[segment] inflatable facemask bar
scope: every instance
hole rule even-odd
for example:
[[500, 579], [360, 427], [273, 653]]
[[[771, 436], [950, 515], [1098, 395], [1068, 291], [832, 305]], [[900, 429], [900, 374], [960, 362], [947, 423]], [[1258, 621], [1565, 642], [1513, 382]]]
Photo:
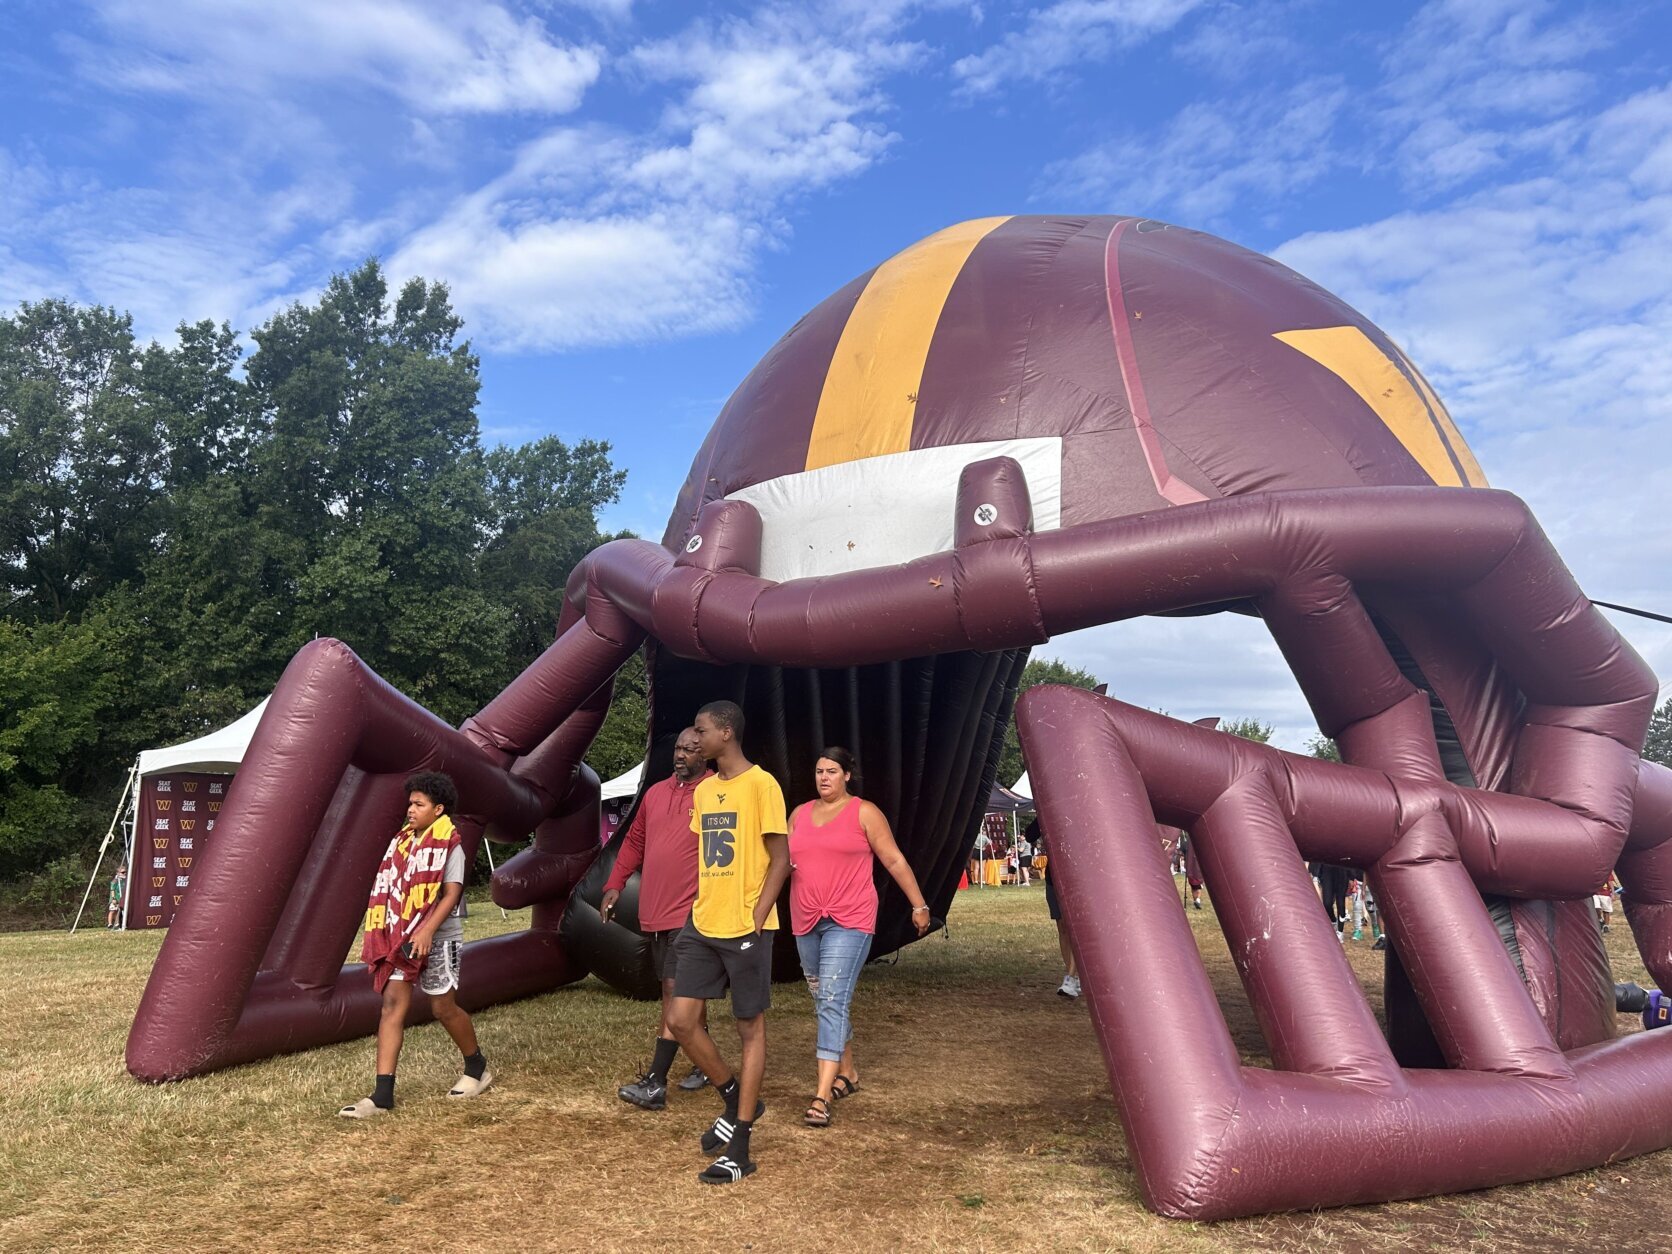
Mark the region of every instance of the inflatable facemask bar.
[[[596, 779], [579, 763], [607, 706], [613, 673], [648, 636], [652, 670], [649, 780], [665, 775], [671, 740], [706, 699], [740, 699], [749, 718], [744, 747], [803, 800], [819, 748], [834, 741], [858, 750], [865, 793], [888, 813], [936, 915], [945, 915], [977, 828], [1026, 651], [1059, 633], [1141, 615], [1235, 609], [1263, 617], [1345, 765], [1303, 759], [1077, 691], [1036, 689], [1018, 718], [1099, 1037], [1147, 1203], [1162, 1213], [1203, 1218], [1420, 1195], [1556, 1174], [1672, 1145], [1672, 1107], [1642, 1099], [1672, 1085], [1672, 1032], [1616, 1039], [1608, 962], [1583, 898], [1614, 868], [1650, 974], [1672, 985], [1672, 773], [1638, 761], [1656, 679], [1583, 596], [1519, 500], [1490, 490], [1441, 403], [1397, 346], [1343, 303], [1275, 263], [1208, 236], [1131, 218], [993, 218], [949, 228], [860, 277], [800, 321], [737, 389], [698, 453], [663, 542], [612, 541], [575, 568], [557, 642], [504, 693], [456, 732], [393, 692], [335, 641], [304, 648], [279, 685], [149, 983], [128, 1044], [130, 1070], [155, 1081], [372, 1032], [378, 1008], [362, 968], [340, 968], [411, 770], [441, 768], [459, 779], [466, 839], [537, 837], [494, 878], [496, 901], [536, 907], [529, 933], [470, 943], [464, 1004], [474, 1007], [559, 986], [592, 968], [623, 988], [652, 989], [629, 930], [597, 920]], [[1156, 834], [1157, 824], [1187, 827], [1276, 1069], [1244, 1069], [1222, 1024]], [[1308, 858], [1364, 867], [1387, 923], [1386, 1035], [1362, 997], [1303, 869]], [[906, 903], [884, 890], [877, 952], [907, 941]]]

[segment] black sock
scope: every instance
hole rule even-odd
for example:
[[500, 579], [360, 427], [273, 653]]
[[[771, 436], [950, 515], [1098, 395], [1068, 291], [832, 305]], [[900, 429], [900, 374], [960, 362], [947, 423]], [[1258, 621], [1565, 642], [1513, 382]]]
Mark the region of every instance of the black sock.
[[374, 1091], [372, 1097], [374, 1104], [383, 1109], [392, 1109], [394, 1102], [394, 1096], [395, 1074], [376, 1074]]
[[666, 1083], [668, 1072], [673, 1063], [679, 1048], [677, 1041], [665, 1039], [658, 1037], [655, 1046], [652, 1063], [649, 1073], [649, 1077], [662, 1084]]
[[727, 1117], [735, 1122], [739, 1111], [740, 1089], [738, 1080], [735, 1075], [725, 1086], [718, 1086], [718, 1091], [725, 1104], [725, 1112]]
[[486, 1060], [479, 1048], [474, 1054], [464, 1056], [464, 1066], [465, 1074], [471, 1079], [480, 1080], [486, 1071]]
[[752, 1122], [737, 1121], [735, 1125], [733, 1134], [728, 1146], [722, 1151], [735, 1162], [741, 1164], [749, 1161], [750, 1139], [752, 1131]]

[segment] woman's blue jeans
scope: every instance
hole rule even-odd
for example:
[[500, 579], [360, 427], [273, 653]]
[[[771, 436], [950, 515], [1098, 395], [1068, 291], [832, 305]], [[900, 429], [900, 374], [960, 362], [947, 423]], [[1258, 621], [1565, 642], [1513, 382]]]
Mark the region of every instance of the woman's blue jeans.
[[872, 944], [873, 934], [842, 927], [825, 916], [807, 934], [796, 937], [800, 959], [814, 1002], [817, 1023], [816, 1058], [826, 1061], [839, 1061], [852, 1035], [849, 1010], [855, 986]]

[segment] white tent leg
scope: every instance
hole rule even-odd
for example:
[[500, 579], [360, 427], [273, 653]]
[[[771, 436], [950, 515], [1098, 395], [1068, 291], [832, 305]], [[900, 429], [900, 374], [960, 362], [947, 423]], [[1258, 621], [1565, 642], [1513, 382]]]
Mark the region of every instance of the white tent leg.
[[[103, 859], [115, 832], [128, 799], [129, 792], [134, 785], [137, 769], [137, 760], [131, 767], [118, 805], [100, 847], [97, 860], [75, 918], [69, 931], [72, 935], [77, 929], [91, 894], [92, 889], [98, 878]], [[124, 895], [124, 913], [128, 901]], [[130, 885], [127, 891], [132, 891]]]

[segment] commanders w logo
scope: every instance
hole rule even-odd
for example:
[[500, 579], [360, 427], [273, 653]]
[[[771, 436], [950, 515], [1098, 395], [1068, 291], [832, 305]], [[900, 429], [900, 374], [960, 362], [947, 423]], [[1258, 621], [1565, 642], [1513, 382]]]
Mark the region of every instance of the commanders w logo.
[[163, 799], [158, 798], [156, 801], [157, 810], [167, 812], [171, 806], [171, 800]]
[[154, 848], [157, 850], [163, 850], [167, 848], [169, 841], [167, 837], [153, 837]]

